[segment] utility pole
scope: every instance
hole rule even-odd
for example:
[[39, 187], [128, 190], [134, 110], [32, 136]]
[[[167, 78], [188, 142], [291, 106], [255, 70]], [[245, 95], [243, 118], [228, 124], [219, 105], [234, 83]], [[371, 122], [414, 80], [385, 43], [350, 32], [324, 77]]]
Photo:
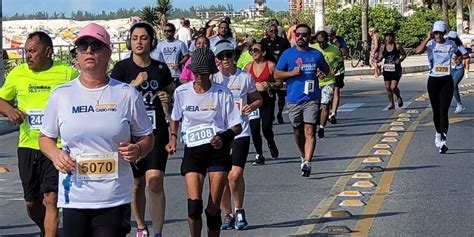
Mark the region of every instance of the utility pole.
[[3, 19], [2, 2], [4, 2], [0, 0], [0, 44], [2, 51], [1, 49], [0, 56], [0, 87], [3, 86], [4, 80], [4, 76], [5, 72], [3, 56]]
[[315, 18], [315, 31], [323, 30], [322, 29], [325, 23], [324, 22], [324, 10], [325, 12], [324, 5], [324, 0], [314, 0]]
[[[363, 48], [367, 50], [364, 51], [368, 52], [369, 45], [368, 44], [368, 1], [370, 0], [362, 0], [362, 7], [361, 26], [362, 36]], [[368, 61], [367, 59], [365, 63], [364, 61], [364, 64], [368, 65]], [[368, 60], [368, 55], [369, 56], [367, 53], [366, 57]]]
[[463, 13], [464, 1], [462, 0], [456, 0], [456, 30], [458, 34], [462, 34], [463, 30]]

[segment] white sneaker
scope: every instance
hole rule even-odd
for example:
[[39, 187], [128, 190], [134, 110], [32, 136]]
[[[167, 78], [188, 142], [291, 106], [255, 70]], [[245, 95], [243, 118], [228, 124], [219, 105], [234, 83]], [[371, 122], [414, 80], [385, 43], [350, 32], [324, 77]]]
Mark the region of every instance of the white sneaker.
[[435, 136], [435, 143], [436, 147], [440, 148], [442, 145], [441, 135], [440, 133], [436, 133]]
[[446, 144], [446, 134], [442, 134], [444, 135], [441, 135], [441, 140], [439, 148], [439, 153], [441, 154], [445, 154], [448, 150], [448, 148]]
[[469, 75], [467, 71], [466, 70], [465, 77], [467, 80], [469, 76], [467, 75]]
[[460, 113], [465, 110], [465, 107], [461, 104], [457, 104], [456, 108], [454, 112], [455, 113], [457, 114]]

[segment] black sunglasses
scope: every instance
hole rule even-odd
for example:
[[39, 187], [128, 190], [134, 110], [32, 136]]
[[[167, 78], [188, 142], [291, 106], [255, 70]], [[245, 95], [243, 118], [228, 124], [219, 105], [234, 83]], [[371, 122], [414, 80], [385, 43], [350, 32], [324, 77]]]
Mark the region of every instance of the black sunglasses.
[[90, 42], [86, 41], [82, 41], [77, 43], [76, 44], [76, 48], [78, 52], [83, 53], [87, 51], [89, 47], [91, 48], [92, 52], [94, 52], [102, 50], [107, 47], [106, 46], [106, 45], [101, 42], [97, 41], [92, 41]]
[[176, 31], [173, 30], [165, 29], [164, 32], [171, 32], [171, 33]]
[[234, 53], [230, 51], [226, 51], [228, 52], [225, 52], [217, 54], [217, 59], [222, 60], [225, 58], [227, 58], [228, 59], [233, 57], [234, 55]]
[[278, 32], [278, 30], [269, 30], [269, 32]]
[[436, 35], [436, 34], [440, 35], [444, 35], [444, 32], [438, 31], [434, 31], [433, 34]]
[[295, 33], [295, 36], [298, 37], [308, 37], [309, 34], [307, 33]]
[[259, 52], [262, 50], [258, 48], [251, 48], [253, 49], [248, 50], [253, 53], [258, 52]]

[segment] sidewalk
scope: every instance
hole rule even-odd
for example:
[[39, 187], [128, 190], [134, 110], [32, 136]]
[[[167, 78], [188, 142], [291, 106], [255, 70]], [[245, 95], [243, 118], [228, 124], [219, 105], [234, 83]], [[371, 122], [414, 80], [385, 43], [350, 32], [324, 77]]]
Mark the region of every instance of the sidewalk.
[[[426, 53], [421, 55], [412, 55], [407, 57], [402, 63], [403, 73], [413, 73], [427, 71], [428, 69], [428, 61]], [[345, 67], [345, 72], [346, 70], [345, 76], [373, 75], [374, 74], [374, 70], [373, 68], [368, 66], [353, 68], [350, 60], [346, 60], [344, 61]]]

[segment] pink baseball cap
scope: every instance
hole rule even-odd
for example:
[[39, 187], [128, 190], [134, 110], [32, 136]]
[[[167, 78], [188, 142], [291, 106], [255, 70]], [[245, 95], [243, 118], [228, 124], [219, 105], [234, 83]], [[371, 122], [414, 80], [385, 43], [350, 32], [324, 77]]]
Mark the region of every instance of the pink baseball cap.
[[90, 23], [81, 29], [75, 41], [76, 44], [79, 40], [80, 40], [86, 37], [91, 37], [96, 39], [100, 41], [106, 45], [110, 50], [110, 43], [111, 45], [110, 36], [104, 27], [94, 23]]

